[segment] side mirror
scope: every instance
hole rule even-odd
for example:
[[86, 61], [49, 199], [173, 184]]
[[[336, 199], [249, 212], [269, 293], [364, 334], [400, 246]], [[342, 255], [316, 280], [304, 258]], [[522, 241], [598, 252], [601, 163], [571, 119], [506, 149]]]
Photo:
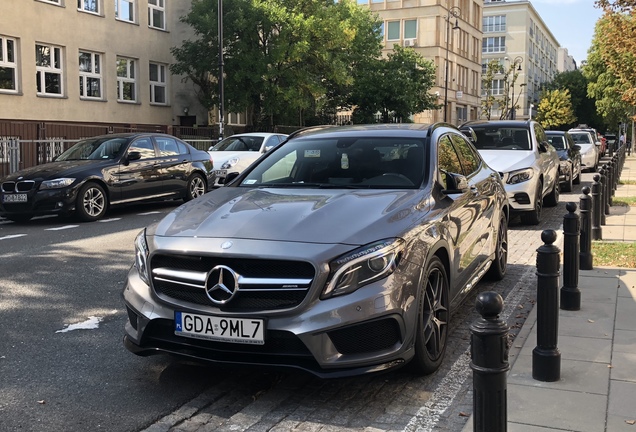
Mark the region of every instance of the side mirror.
[[132, 161], [141, 159], [141, 153], [138, 151], [132, 151], [128, 153], [127, 158], [128, 161]]
[[458, 194], [466, 192], [469, 188], [468, 180], [464, 175], [453, 173], [446, 172], [446, 183], [447, 188], [443, 192], [448, 195], [449, 194]]

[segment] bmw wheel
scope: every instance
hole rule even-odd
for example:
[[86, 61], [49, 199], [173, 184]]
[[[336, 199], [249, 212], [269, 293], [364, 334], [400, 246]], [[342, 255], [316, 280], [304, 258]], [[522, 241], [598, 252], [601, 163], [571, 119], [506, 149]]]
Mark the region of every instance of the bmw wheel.
[[90, 182], [82, 186], [78, 194], [76, 204], [76, 213], [79, 218], [84, 221], [94, 221], [100, 219], [105, 215], [108, 205], [108, 201], [104, 189], [97, 183]]
[[437, 256], [433, 256], [427, 268], [420, 300], [416, 333], [415, 354], [412, 364], [413, 368], [419, 373], [426, 374], [432, 373], [438, 369], [444, 356], [447, 344], [450, 314], [449, 305], [449, 286], [446, 271], [441, 261]]
[[202, 176], [198, 174], [193, 174], [188, 181], [186, 192], [184, 200], [186, 202], [199, 197], [203, 195], [207, 192], [207, 188], [206, 183]]

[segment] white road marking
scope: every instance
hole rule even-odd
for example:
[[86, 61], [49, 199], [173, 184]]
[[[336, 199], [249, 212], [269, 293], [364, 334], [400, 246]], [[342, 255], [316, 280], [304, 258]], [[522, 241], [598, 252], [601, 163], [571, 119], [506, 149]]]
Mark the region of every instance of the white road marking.
[[103, 223], [108, 222], [112, 222], [117, 221], [122, 219], [120, 218], [111, 218], [107, 219], [102, 219], [97, 222], [99, 222]]
[[0, 240], [4, 240], [9, 239], [22, 237], [28, 235], [26, 234], [17, 234], [13, 235], [10, 235], [2, 237], [0, 237]]
[[78, 225], [67, 225], [65, 226], [58, 227], [52, 228], [47, 228], [44, 230], [49, 230], [53, 231], [69, 229], [76, 228], [80, 226]]
[[136, 215], [143, 216], [155, 214], [160, 214], [163, 212], [157, 211], [149, 211], [151, 212], [139, 213]]
[[61, 330], [57, 330], [56, 333], [63, 333], [74, 330], [89, 329], [97, 329], [99, 326], [99, 322], [101, 322], [103, 318], [101, 317], [90, 316], [86, 321], [79, 323], [69, 325], [65, 328]]

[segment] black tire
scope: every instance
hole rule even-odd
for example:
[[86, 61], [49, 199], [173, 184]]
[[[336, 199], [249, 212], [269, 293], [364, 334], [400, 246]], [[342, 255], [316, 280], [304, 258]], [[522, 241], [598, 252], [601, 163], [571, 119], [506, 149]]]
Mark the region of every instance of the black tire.
[[427, 267], [423, 281], [424, 285], [421, 289], [416, 332], [415, 349], [415, 355], [411, 362], [412, 369], [419, 374], [430, 374], [436, 371], [441, 364], [445, 353], [448, 337], [448, 327], [450, 318], [449, 301], [449, 286], [446, 271], [441, 261], [437, 256], [433, 256]]
[[18, 215], [6, 215], [5, 218], [19, 224], [21, 223], [25, 223], [31, 220], [33, 216], [34, 215], [25, 214], [22, 214]]
[[543, 200], [541, 196], [542, 192], [542, 183], [539, 183], [535, 194], [535, 205], [534, 210], [528, 212], [520, 213], [521, 220], [524, 225], [537, 225], [540, 223], [543, 204]]
[[486, 275], [488, 279], [496, 281], [502, 280], [506, 274], [508, 254], [508, 225], [506, 216], [502, 213], [497, 232], [497, 240], [494, 260]]
[[204, 178], [199, 174], [193, 174], [189, 179], [187, 183], [186, 192], [184, 198], [184, 203], [204, 195], [207, 191], [207, 184]]
[[88, 182], [81, 187], [76, 198], [76, 215], [80, 220], [89, 222], [98, 220], [103, 218], [108, 208], [108, 199], [102, 186], [97, 183], [92, 182]]
[[569, 174], [565, 182], [563, 182], [563, 191], [566, 192], [571, 192], [573, 189], [573, 177], [574, 175], [572, 166], [570, 166]]
[[554, 183], [552, 190], [545, 198], [544, 201], [544, 205], [550, 207], [554, 207], [558, 205], [559, 201], [559, 190], [560, 188], [558, 178], [557, 179]]

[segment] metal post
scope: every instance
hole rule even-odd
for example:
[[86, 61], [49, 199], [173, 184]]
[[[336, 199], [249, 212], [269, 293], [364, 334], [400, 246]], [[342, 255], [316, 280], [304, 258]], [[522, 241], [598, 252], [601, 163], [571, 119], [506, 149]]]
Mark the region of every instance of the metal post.
[[218, 0], [218, 29], [219, 49], [218, 53], [219, 59], [219, 75], [218, 79], [219, 87], [219, 141], [223, 139], [224, 131], [224, 81], [224, 68], [223, 45], [223, 0]]
[[576, 213], [577, 207], [575, 203], [570, 202], [565, 205], [568, 212], [564, 217], [563, 226], [564, 239], [563, 268], [563, 286], [560, 291], [560, 309], [567, 310], [573, 311], [580, 310], [581, 292], [578, 287], [579, 262], [580, 244], [580, 222], [579, 217]]
[[[592, 226], [591, 230], [592, 234], [591, 239], [594, 240], [602, 240], [601, 213], [602, 212], [601, 191], [600, 174], [595, 174], [593, 178], [594, 181], [592, 185], [591, 191], [592, 201], [592, 205], [590, 209], [592, 216]], [[589, 187], [584, 187], [583, 190], [584, 194], [586, 188], [589, 192]]]
[[557, 347], [559, 306], [559, 289], [560, 249], [554, 243], [557, 238], [557, 233], [553, 230], [544, 230], [540, 236], [544, 244], [537, 249], [537, 300], [536, 304], [537, 312], [537, 346], [533, 349], [532, 368], [532, 375], [534, 379], [546, 382], [558, 381], [560, 377], [560, 366], [561, 354]]
[[607, 200], [606, 196], [607, 194], [605, 170], [605, 165], [599, 170], [601, 189], [600, 187], [601, 199], [601, 225], [606, 225], [606, 214], [609, 214], [609, 209], [607, 204]]
[[[593, 196], [590, 198], [590, 188], [586, 186], [582, 188], [583, 195], [580, 196], [580, 215], [581, 221], [580, 244], [580, 251], [579, 255], [580, 265], [580, 269], [585, 270], [593, 270], [593, 256], [591, 250], [591, 219], [593, 215], [593, 206], [600, 206], [600, 199], [597, 204]], [[600, 188], [600, 183], [597, 183], [599, 190]]]
[[500, 319], [499, 315], [503, 309], [503, 299], [497, 292], [488, 291], [479, 294], [476, 301], [476, 309], [481, 316], [471, 326], [471, 368], [473, 372], [473, 432], [507, 432], [507, 391], [506, 374], [510, 367], [508, 361], [508, 348], [507, 341], [508, 327], [504, 321]]

